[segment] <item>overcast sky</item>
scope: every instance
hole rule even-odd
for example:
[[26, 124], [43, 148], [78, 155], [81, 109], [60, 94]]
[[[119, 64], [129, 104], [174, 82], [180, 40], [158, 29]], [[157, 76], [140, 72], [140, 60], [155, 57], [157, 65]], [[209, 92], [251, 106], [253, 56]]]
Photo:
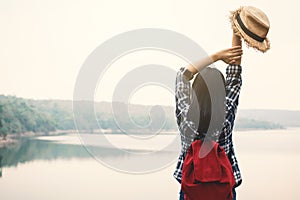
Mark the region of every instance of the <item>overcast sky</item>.
[[[0, 50], [0, 94], [15, 95], [19, 97], [39, 99], [72, 99], [75, 82], [79, 71], [84, 61], [93, 50], [108, 39], [123, 32], [139, 28], [158, 28], [169, 29], [185, 35], [195, 41], [209, 53], [231, 46], [231, 31], [228, 19], [229, 10], [233, 10], [242, 5], [253, 5], [263, 10], [268, 16], [271, 23], [271, 28], [268, 36], [271, 42], [271, 50], [264, 54], [258, 52], [251, 49], [244, 48], [243, 66], [243, 85], [240, 100], [240, 109], [279, 109], [300, 110], [300, 72], [299, 65], [300, 39], [299, 12], [300, 2], [295, 0], [275, 1], [261, 1], [211, 0], [207, 1], [193, 0], [184, 1], [180, 0], [105, 0], [101, 1], [77, 0], [53, 0], [49, 1], [27, 0], [11, 0], [7, 1], [1, 0], [0, 5], [0, 21], [1, 25]], [[145, 51], [130, 54], [115, 62], [100, 81], [102, 86], [95, 91], [96, 101], [110, 100], [115, 84], [134, 66], [150, 63], [163, 64], [176, 69], [185, 62], [174, 55], [158, 51]], [[159, 86], [145, 86], [136, 91], [131, 98], [131, 103], [158, 104], [174, 105], [174, 97], [170, 92]], [[226, 66], [222, 63], [217, 61], [216, 66], [222, 71]]]

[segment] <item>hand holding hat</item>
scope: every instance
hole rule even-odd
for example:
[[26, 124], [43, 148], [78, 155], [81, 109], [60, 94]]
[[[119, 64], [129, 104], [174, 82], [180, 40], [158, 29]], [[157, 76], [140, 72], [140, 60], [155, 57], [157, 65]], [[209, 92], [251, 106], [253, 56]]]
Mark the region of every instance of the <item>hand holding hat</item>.
[[268, 37], [267, 39], [267, 34], [269, 30], [270, 26], [270, 24], [268, 18], [264, 12], [259, 9], [255, 7], [249, 6], [244, 6], [232, 12], [231, 13], [230, 20], [234, 33], [238, 35], [242, 38], [243, 38], [246, 43], [249, 47], [252, 47], [262, 52], [266, 52], [270, 47], [270, 43]]

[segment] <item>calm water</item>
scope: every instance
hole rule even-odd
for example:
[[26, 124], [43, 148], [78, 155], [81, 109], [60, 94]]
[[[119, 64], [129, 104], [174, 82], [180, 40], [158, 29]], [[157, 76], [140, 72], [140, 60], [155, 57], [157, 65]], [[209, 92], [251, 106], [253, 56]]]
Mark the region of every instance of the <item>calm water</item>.
[[[125, 135], [108, 135], [108, 140], [119, 148], [111, 148], [103, 144], [99, 144], [95, 135], [88, 136], [90, 143], [85, 143], [87, 148], [83, 147], [77, 134], [69, 135], [36, 137], [23, 140], [16, 145], [0, 149], [2, 175], [0, 179], [0, 200], [19, 200], [23, 199], [36, 200], [57, 200], [61, 199], [88, 200], [100, 199], [107, 200], [121, 199], [128, 200], [178, 199], [179, 185], [172, 176], [175, 165], [175, 160], [179, 152], [178, 140], [171, 149], [165, 150], [164, 148], [177, 138], [173, 135], [165, 135], [143, 139], [132, 138]], [[300, 128], [284, 130], [260, 131], [251, 131], [235, 132], [234, 138], [235, 148], [244, 180], [242, 186], [238, 188], [238, 199], [247, 200], [271, 199], [275, 200], [279, 199], [298, 200], [299, 196], [297, 192], [300, 166]], [[132, 174], [120, 171], [140, 170], [148, 167], [147, 173]], [[162, 165], [151, 165], [151, 163], [159, 163]], [[137, 167], [133, 169], [132, 162]]]

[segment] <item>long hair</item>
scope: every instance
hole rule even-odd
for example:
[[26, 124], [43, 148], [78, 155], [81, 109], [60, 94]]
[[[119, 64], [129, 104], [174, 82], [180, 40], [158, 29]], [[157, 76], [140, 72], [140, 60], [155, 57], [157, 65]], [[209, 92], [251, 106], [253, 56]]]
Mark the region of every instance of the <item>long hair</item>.
[[220, 131], [223, 121], [224, 123], [225, 89], [225, 81], [223, 76], [221, 72], [217, 69], [208, 67], [203, 70], [197, 74], [192, 85], [192, 91], [191, 104], [188, 113], [188, 119], [194, 122], [197, 127], [197, 130], [200, 135], [200, 139], [204, 137], [208, 134], [212, 134], [213, 132]]

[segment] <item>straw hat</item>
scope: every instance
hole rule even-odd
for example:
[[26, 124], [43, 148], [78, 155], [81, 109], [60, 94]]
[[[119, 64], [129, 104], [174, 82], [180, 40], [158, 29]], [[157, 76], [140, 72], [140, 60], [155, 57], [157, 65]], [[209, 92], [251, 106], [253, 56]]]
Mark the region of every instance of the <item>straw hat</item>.
[[266, 52], [270, 47], [270, 43], [268, 38], [266, 37], [270, 27], [270, 24], [268, 18], [264, 12], [259, 9], [255, 7], [249, 6], [244, 6], [232, 12], [231, 11], [230, 20], [234, 33], [242, 37], [245, 41], [249, 47], [253, 47], [262, 52]]

